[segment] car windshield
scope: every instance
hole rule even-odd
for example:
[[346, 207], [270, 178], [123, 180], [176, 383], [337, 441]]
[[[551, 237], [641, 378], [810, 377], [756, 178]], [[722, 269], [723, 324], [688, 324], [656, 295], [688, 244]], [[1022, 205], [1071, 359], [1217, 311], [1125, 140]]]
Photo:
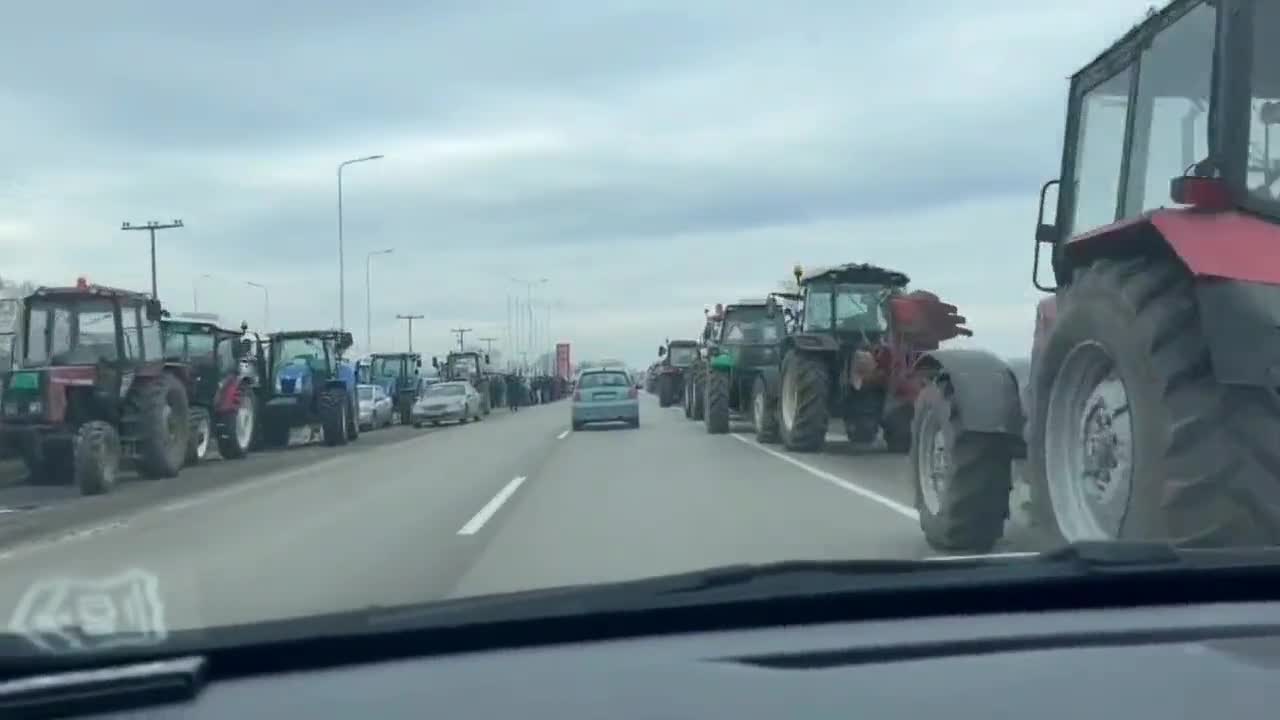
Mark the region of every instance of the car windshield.
[[[276, 619], [306, 633], [382, 632], [377, 615], [423, 604], [465, 626], [472, 600], [517, 605], [538, 592], [777, 562], [916, 561], [1051, 550], [1071, 542], [1156, 541], [1229, 549], [1280, 544], [1280, 164], [1280, 0], [1095, 0], [1091, 2], [617, 2], [506, 0], [499, 2], [6, 2], [0, 99], [5, 138], [0, 189], [0, 669], [10, 635], [33, 652], [74, 658], [119, 650], [172, 657], [176, 638], [247, 643]], [[618, 591], [638, 617], [654, 602], [698, 602], [682, 587], [648, 596], [626, 585]], [[742, 575], [687, 584], [728, 599]], [[559, 613], [587, 612], [567, 596]]]
[[588, 373], [581, 376], [579, 383], [579, 387], [585, 389], [603, 387], [626, 387], [629, 383], [628, 378], [624, 373], [608, 372], [599, 372], [595, 373]]

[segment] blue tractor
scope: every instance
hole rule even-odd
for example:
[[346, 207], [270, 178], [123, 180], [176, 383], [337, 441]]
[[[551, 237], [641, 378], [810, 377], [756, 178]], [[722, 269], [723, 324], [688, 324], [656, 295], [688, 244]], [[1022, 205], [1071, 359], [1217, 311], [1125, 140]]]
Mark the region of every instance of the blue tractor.
[[337, 446], [359, 438], [356, 394], [357, 374], [354, 364], [342, 357], [354, 342], [350, 332], [336, 330], [280, 331], [269, 335], [266, 357], [266, 382], [262, 383], [262, 440], [267, 446], [287, 447], [293, 428], [310, 427], [314, 438], [318, 429], [326, 445]]

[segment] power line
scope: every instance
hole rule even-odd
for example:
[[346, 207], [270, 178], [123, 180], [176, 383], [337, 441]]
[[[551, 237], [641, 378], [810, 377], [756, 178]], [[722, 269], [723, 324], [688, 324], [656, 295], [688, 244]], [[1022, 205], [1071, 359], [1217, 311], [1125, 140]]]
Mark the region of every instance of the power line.
[[158, 299], [157, 282], [156, 255], [155, 231], [184, 227], [183, 220], [175, 219], [168, 223], [161, 223], [157, 221], [149, 221], [142, 225], [134, 225], [128, 222], [123, 222], [121, 227], [123, 231], [138, 230], [149, 230], [150, 240], [151, 280], [151, 294], [153, 299]]
[[421, 314], [396, 314], [397, 319], [408, 320], [408, 351], [413, 352], [413, 322], [419, 319], [423, 319], [425, 316]]
[[498, 340], [498, 338], [488, 337], [477, 338], [479, 340], [486, 343], [486, 354], [492, 355], [492, 343]]

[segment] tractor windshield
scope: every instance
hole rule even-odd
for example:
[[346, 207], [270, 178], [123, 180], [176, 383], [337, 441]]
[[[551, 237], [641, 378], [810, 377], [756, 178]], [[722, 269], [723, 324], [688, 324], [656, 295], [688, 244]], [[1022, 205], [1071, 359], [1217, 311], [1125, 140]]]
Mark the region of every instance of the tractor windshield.
[[759, 343], [773, 343], [779, 340], [782, 333], [781, 316], [769, 317], [764, 307], [747, 307], [733, 309], [727, 312], [723, 325], [723, 342], [752, 344]]
[[403, 376], [403, 369], [402, 365], [403, 361], [399, 358], [374, 358], [370, 364], [369, 376], [372, 382], [376, 382], [380, 379], [395, 378], [399, 378]]
[[468, 355], [466, 356], [454, 356], [450, 361], [453, 371], [455, 375], [464, 375], [468, 376], [478, 374], [479, 370], [478, 359], [474, 356]]
[[273, 339], [271, 345], [273, 369], [273, 375], [289, 364], [303, 364], [309, 366], [313, 372], [323, 373], [328, 371], [326, 351], [322, 340], [315, 337], [291, 337]]
[[92, 364], [102, 361], [112, 362], [118, 359], [115, 331], [115, 306], [111, 300], [96, 298], [35, 298], [30, 302], [25, 351], [24, 366], [31, 367], [52, 364]]
[[813, 285], [806, 294], [804, 312], [804, 328], [809, 331], [832, 332], [883, 332], [888, 328], [883, 309], [884, 288], [876, 285], [853, 284]]
[[669, 350], [669, 361], [671, 365], [679, 367], [687, 366], [692, 364], [696, 358], [697, 352], [697, 348], [690, 346], [672, 346]]
[[211, 358], [214, 354], [215, 348], [215, 336], [209, 332], [189, 331], [167, 332], [164, 337], [164, 353], [166, 357], [198, 360]]

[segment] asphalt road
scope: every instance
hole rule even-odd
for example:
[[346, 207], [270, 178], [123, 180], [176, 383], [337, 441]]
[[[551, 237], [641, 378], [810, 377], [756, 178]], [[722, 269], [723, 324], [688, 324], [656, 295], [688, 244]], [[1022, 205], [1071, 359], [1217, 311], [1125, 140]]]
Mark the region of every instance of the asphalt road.
[[[559, 585], [619, 580], [734, 563], [796, 559], [919, 558], [933, 555], [921, 536], [901, 455], [853, 453], [840, 441], [821, 454], [792, 455], [755, 444], [747, 432], [710, 436], [674, 408], [660, 409], [652, 397], [644, 396], [640, 429], [604, 426], [570, 433], [568, 402], [494, 413], [482, 423], [422, 430], [398, 427], [367, 434], [344, 450], [310, 446], [193, 468], [173, 481], [128, 483], [111, 496], [96, 498], [46, 497], [32, 509], [0, 514], [0, 622], [50, 612], [66, 619], [88, 611], [53, 607], [93, 586], [122, 598], [153, 582], [167, 628], [173, 630]], [[45, 487], [0, 490], [0, 506], [22, 493], [53, 493]]]

